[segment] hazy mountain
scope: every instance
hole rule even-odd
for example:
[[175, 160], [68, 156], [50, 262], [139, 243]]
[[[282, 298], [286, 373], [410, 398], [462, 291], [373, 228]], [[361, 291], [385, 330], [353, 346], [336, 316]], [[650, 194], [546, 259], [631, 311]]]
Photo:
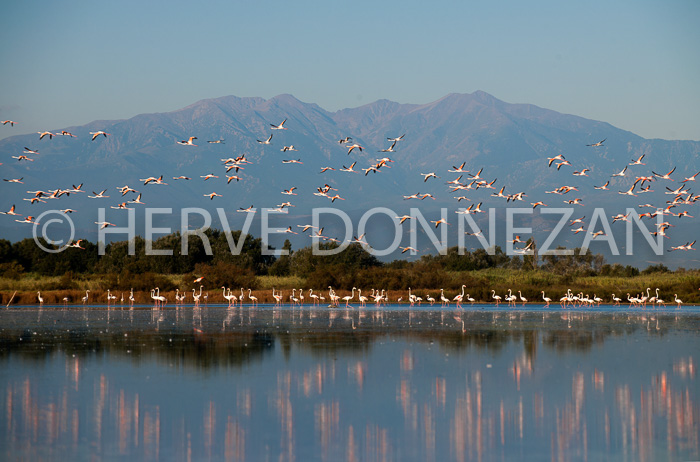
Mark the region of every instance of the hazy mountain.
[[[400, 214], [418, 206], [429, 219], [437, 219], [441, 207], [448, 207], [448, 220], [454, 220], [454, 210], [475, 201], [502, 209], [511, 204], [489, 195], [495, 190], [450, 191], [445, 182], [459, 176], [446, 170], [463, 163], [473, 173], [483, 168], [482, 177], [495, 183], [496, 191], [505, 185], [505, 193], [526, 192], [526, 200], [515, 205], [529, 208], [529, 202], [542, 200], [551, 207], [564, 207], [563, 200], [581, 196], [586, 207], [576, 214], [591, 216], [590, 206], [605, 207], [607, 217], [647, 202], [660, 207], [673, 196], [663, 194], [666, 186], [678, 187], [679, 181], [658, 181], [651, 185], [654, 192], [632, 197], [616, 194], [632, 185], [636, 176], [665, 173], [677, 166], [672, 178], [681, 180], [699, 171], [700, 142], [649, 140], [607, 124], [524, 104], [509, 104], [480, 91], [472, 94], [451, 94], [427, 105], [403, 104], [382, 100], [356, 108], [331, 112], [284, 94], [271, 99], [227, 97], [204, 100], [170, 113], [142, 114], [127, 120], [93, 122], [84, 126], [60, 128], [78, 135], [39, 139], [38, 135], [21, 135], [0, 140], [3, 179], [24, 177], [24, 184], [1, 183], [0, 211], [16, 203], [19, 213], [37, 216], [45, 210], [70, 207], [79, 211], [73, 214], [79, 237], [96, 238], [97, 207], [106, 207], [107, 220], [124, 226], [126, 212], [108, 208], [136, 196], [132, 193], [122, 199], [116, 187], [128, 185], [142, 192], [147, 207], [183, 207], [224, 208], [233, 228], [241, 228], [245, 214], [234, 212], [240, 207], [272, 208], [289, 199], [295, 206], [288, 216], [270, 218], [275, 227], [309, 222], [312, 207], [336, 207], [350, 214], [357, 230], [357, 217], [373, 206], [385, 206]], [[85, 193], [33, 205], [21, 200], [30, 196], [26, 191], [65, 188], [82, 183], [87, 191], [107, 189], [110, 199], [87, 199]], [[698, 219], [672, 218], [678, 226], [669, 230], [671, 245], [683, 244], [698, 234]], [[227, 184], [222, 159], [244, 154], [252, 163], [239, 173], [243, 180]], [[13, 241], [31, 235], [30, 225], [15, 223], [12, 217], [0, 217], [0, 233]], [[646, 166], [630, 166], [625, 178], [612, 178], [609, 191], [593, 190], [643, 153]], [[344, 200], [331, 201], [311, 194], [328, 182]], [[396, 161], [366, 177], [361, 170], [385, 155]], [[309, 245], [309, 237], [281, 234], [269, 238], [276, 247], [290, 235], [295, 247]], [[547, 168], [547, 158], [562, 153], [574, 166]], [[33, 163], [10, 158], [22, 153], [25, 147], [40, 151]], [[402, 196], [419, 192], [433, 194], [437, 200], [404, 201]], [[319, 175], [320, 168], [349, 166], [355, 160], [357, 173], [331, 171]], [[562, 184], [580, 189], [565, 196], [544, 193]], [[169, 186], [143, 185], [138, 179], [162, 175]], [[338, 140], [347, 136], [365, 148], [350, 153]], [[551, 219], [543, 220], [537, 212], [531, 223], [538, 231], [551, 227]], [[179, 228], [180, 213], [159, 217], [160, 222]], [[377, 152], [390, 146], [388, 138], [405, 134], [392, 153]], [[112, 135], [91, 141], [89, 131], [104, 130]], [[674, 252], [669, 258], [696, 258], [693, 252]], [[175, 144], [195, 135], [197, 147]], [[424, 182], [420, 173], [431, 172], [441, 177]], [[590, 169], [587, 177], [572, 176], [573, 170]], [[296, 185], [295, 196], [281, 195], [281, 191]], [[210, 200], [203, 195], [214, 191], [225, 197]], [[392, 220], [379, 215], [380, 231]], [[270, 130], [285, 119], [288, 130]], [[298, 152], [280, 152], [284, 145], [294, 145]], [[283, 164], [282, 159], [300, 159], [304, 164]], [[273, 133], [271, 146], [257, 143]], [[453, 198], [462, 194], [472, 200], [459, 203]], [[211, 173], [220, 177], [204, 181], [199, 176]], [[188, 181], [171, 179], [181, 174], [193, 178]], [[570, 235], [562, 243], [577, 245]], [[207, 140], [226, 140], [221, 144], [207, 144]], [[601, 147], [585, 146], [604, 139]], [[216, 216], [212, 226], [221, 227]]]

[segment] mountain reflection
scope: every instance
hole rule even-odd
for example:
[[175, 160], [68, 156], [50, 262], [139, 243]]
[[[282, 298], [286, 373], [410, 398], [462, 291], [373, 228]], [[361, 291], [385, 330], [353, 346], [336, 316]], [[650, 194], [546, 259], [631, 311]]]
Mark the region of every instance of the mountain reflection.
[[7, 460], [131, 458], [137, 460], [281, 460], [360, 461], [427, 460], [481, 461], [522, 459], [563, 461], [613, 459], [646, 461], [696, 459], [700, 454], [700, 411], [697, 376], [700, 316], [656, 314], [454, 312], [260, 309], [211, 309], [166, 311], [71, 311], [43, 312], [5, 312], [0, 322], [0, 458]]

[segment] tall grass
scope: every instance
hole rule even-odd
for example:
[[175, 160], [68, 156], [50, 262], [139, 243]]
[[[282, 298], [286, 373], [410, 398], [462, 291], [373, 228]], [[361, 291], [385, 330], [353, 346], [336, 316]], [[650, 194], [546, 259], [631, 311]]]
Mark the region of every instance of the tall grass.
[[262, 290], [271, 290], [272, 288], [279, 289], [285, 289], [290, 290], [294, 288], [298, 289], [306, 286], [306, 279], [296, 276], [274, 276], [266, 275], [264, 276], [257, 276], [257, 287]]

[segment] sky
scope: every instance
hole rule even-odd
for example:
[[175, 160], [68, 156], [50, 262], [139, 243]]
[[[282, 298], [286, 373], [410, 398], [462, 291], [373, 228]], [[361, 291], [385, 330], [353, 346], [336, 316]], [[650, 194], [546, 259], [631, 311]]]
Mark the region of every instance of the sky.
[[549, 1], [351, 1], [235, 1], [127, 0], [115, 2], [37, 0], [5, 3], [0, 21], [0, 120], [11, 119], [18, 123], [13, 127], [0, 125], [0, 137], [66, 128], [95, 121], [129, 118], [139, 114], [174, 111], [202, 99], [231, 95], [269, 98], [285, 92], [330, 111], [367, 104], [379, 99], [418, 104], [431, 102], [451, 93], [468, 93], [481, 90], [509, 103], [525, 103], [601, 121], [648, 138], [700, 140], [700, 27], [700, 2], [693, 0], [648, 1], [638, 0], [573, 2]]

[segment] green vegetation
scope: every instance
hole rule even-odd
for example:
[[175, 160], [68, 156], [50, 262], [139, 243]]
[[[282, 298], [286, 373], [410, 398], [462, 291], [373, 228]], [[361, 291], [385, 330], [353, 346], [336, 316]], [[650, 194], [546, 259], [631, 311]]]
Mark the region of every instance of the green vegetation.
[[[269, 292], [273, 287], [279, 290], [310, 289], [321, 290], [331, 286], [340, 291], [349, 291], [352, 287], [384, 289], [401, 297], [409, 287], [419, 295], [428, 293], [437, 298], [441, 287], [450, 298], [460, 291], [462, 284], [475, 300], [489, 301], [492, 288], [501, 295], [512, 289], [532, 301], [540, 301], [543, 289], [551, 299], [558, 299], [568, 289], [590, 295], [597, 295], [609, 301], [613, 292], [625, 300], [627, 292], [633, 295], [658, 288], [666, 301], [671, 302], [675, 293], [686, 303], [700, 303], [700, 271], [679, 269], [673, 272], [663, 265], [653, 265], [641, 271], [634, 267], [607, 263], [601, 255], [580, 255], [577, 248], [571, 256], [508, 256], [497, 246], [492, 255], [482, 249], [460, 252], [457, 247], [449, 248], [445, 255], [426, 255], [413, 262], [398, 260], [388, 263], [381, 262], [356, 243], [341, 252], [325, 256], [314, 255], [311, 247], [293, 250], [288, 240], [283, 246], [290, 254], [278, 258], [264, 253], [263, 241], [235, 230], [231, 236], [236, 243], [243, 238], [240, 254], [232, 255], [226, 233], [209, 229], [204, 233], [208, 242], [192, 234], [186, 239], [187, 252], [182, 252], [182, 237], [177, 232], [151, 242], [138, 237], [132, 241], [113, 242], [105, 247], [104, 255], [99, 255], [97, 244], [81, 241], [83, 249], [71, 248], [59, 253], [46, 253], [31, 238], [14, 243], [0, 239], [0, 289], [4, 303], [8, 303], [11, 293], [18, 291], [21, 300], [31, 303], [36, 302], [36, 291], [55, 292], [50, 298], [60, 302], [59, 292], [64, 291], [71, 301], [79, 300], [86, 289], [96, 294], [110, 289], [115, 292], [134, 291], [142, 294], [141, 299], [147, 302], [150, 290], [158, 286], [162, 292], [189, 291], [200, 286], [193, 281], [203, 275], [205, 287], [213, 293], [223, 286]], [[171, 251], [172, 255], [146, 255], [146, 249], [150, 244], [154, 250]], [[329, 251], [339, 246], [334, 243], [322, 243], [320, 249]], [[135, 250], [130, 254], [129, 245]]]

